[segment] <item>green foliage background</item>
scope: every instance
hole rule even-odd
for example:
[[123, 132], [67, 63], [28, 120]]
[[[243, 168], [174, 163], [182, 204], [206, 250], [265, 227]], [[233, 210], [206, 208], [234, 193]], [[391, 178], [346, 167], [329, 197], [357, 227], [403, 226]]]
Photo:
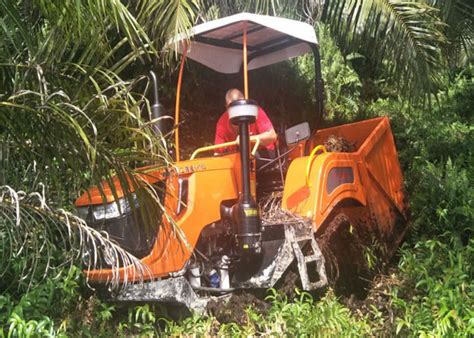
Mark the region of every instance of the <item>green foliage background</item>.
[[[61, 242], [67, 232], [55, 227], [63, 221], [48, 210], [31, 217], [27, 234], [15, 243], [9, 231], [14, 220], [7, 200], [1, 200], [0, 253], [0, 333], [2, 337], [150, 335], [251, 335], [392, 336], [474, 336], [474, 238], [474, 126], [474, 67], [468, 53], [459, 51], [445, 64], [436, 58], [436, 86], [420, 89], [426, 100], [413, 100], [395, 83], [409, 75], [393, 77], [390, 58], [385, 54], [375, 55], [334, 33], [334, 24], [330, 18], [316, 29], [321, 40], [322, 68], [326, 89], [327, 125], [382, 115], [390, 116], [411, 205], [411, 227], [405, 242], [387, 270], [380, 271], [366, 301], [353, 304], [330, 291], [318, 298], [301, 292], [292, 300], [269, 289], [267, 299], [272, 305], [266, 316], [249, 307], [245, 324], [219, 323], [215, 318], [192, 316], [178, 321], [167, 307], [155, 305], [121, 306], [101, 302], [92, 294], [75, 264], [78, 253], [70, 248], [74, 241]], [[2, 30], [2, 36], [0, 96], [1, 184], [29, 191], [40, 191], [43, 185], [53, 207], [71, 209], [71, 201], [81, 188], [143, 161], [166, 163], [160, 143], [153, 139], [139, 109], [145, 102], [138, 72], [165, 58], [150, 46], [150, 40], [159, 46], [167, 37], [188, 27], [195, 19], [196, 8], [207, 9], [205, 14], [211, 17], [242, 9], [235, 2], [211, 1], [200, 5], [198, 1], [141, 1], [136, 7], [116, 1], [107, 2], [68, 2], [68, 19], [57, 26], [51, 25], [59, 14], [55, 2], [35, 1], [37, 7], [23, 6], [19, 17], [32, 19], [34, 24], [29, 35], [25, 28], [7, 31], [16, 2], [0, 1]], [[254, 80], [269, 83], [285, 82], [290, 90], [258, 90], [255, 95], [284, 120], [285, 113], [296, 107], [301, 116], [291, 116], [292, 122], [310, 120], [315, 97], [312, 88], [314, 67], [309, 57], [263, 70]], [[190, 85], [200, 85], [200, 97], [208, 97], [220, 104], [222, 95], [206, 89], [200, 77], [207, 74], [199, 66], [189, 80]], [[163, 70], [164, 102], [171, 107], [175, 79]], [[73, 16], [75, 5], [80, 5], [80, 12], [101, 16], [104, 9], [112, 14], [97, 25], [87, 20], [87, 16]], [[274, 1], [258, 1], [243, 8], [254, 12], [273, 5]], [[203, 110], [219, 111], [208, 103], [184, 97], [191, 110], [193, 102]], [[51, 122], [48, 131], [56, 136], [43, 143], [45, 132], [34, 127], [45, 121]], [[472, 27], [461, 26], [462, 35], [448, 29], [445, 36], [465, 39]], [[445, 22], [461, 21], [443, 10], [440, 15]], [[408, 83], [423, 85], [427, 79], [413, 76]], [[52, 49], [54, 39], [64, 41], [64, 49]], [[159, 13], [155, 22], [143, 13]], [[39, 210], [33, 202], [27, 210]], [[272, 14], [281, 14], [274, 5]], [[156, 29], [162, 23], [168, 30]], [[308, 2], [293, 2], [296, 7]], [[436, 5], [447, 1], [431, 1]], [[373, 1], [375, 8], [382, 2]], [[38, 167], [33, 170], [33, 158]], [[17, 118], [6, 117], [14, 113]]]

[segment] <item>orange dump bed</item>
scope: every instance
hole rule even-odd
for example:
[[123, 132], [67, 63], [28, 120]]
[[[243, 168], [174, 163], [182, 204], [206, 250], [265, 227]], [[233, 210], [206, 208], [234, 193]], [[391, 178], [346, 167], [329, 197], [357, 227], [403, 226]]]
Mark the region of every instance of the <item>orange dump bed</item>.
[[299, 156], [293, 151], [293, 159], [287, 174], [282, 205], [285, 209], [312, 219], [315, 231], [321, 234], [325, 232], [331, 223], [338, 215], [343, 214], [350, 220], [351, 226], [355, 227], [368, 237], [381, 243], [386, 253], [391, 255], [399, 243], [405, 233], [408, 208], [404, 191], [403, 178], [393, 137], [387, 116], [320, 130], [316, 132], [309, 141], [309, 149], [313, 149], [319, 145], [323, 145], [330, 136], [341, 137], [355, 149], [351, 152], [320, 152], [312, 156]]

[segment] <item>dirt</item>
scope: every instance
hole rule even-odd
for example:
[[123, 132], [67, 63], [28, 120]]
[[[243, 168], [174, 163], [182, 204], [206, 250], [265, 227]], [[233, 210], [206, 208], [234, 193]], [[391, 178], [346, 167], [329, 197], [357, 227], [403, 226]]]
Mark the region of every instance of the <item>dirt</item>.
[[324, 146], [328, 152], [352, 152], [356, 151], [356, 147], [354, 143], [349, 142], [343, 138], [335, 135], [330, 135], [326, 140], [324, 143]]
[[279, 293], [285, 296], [290, 300], [294, 298], [296, 294], [295, 289], [300, 286], [298, 282], [299, 282], [299, 275], [295, 272], [291, 270], [289, 270], [284, 276], [280, 286], [276, 288]]
[[[368, 246], [372, 247], [375, 256], [380, 259], [380, 263], [386, 263], [384, 259], [373, 244], [373, 231], [363, 213], [355, 213], [350, 219], [342, 209], [335, 212], [329, 222], [324, 227], [322, 234], [316, 238], [326, 260], [326, 268], [330, 284], [342, 301], [354, 314], [362, 316], [375, 316], [373, 309], [377, 309], [387, 320], [384, 324], [383, 332], [393, 332], [394, 309], [390, 304], [390, 299], [388, 292], [390, 286], [398, 283], [394, 274], [382, 274], [375, 276], [379, 268], [369, 269], [366, 262], [365, 253]], [[226, 304], [214, 304], [210, 310], [220, 323], [235, 322], [241, 324], [247, 321], [245, 310], [252, 303], [258, 312], [264, 314], [271, 305], [251, 294], [232, 295], [231, 300]], [[304, 219], [282, 211], [281, 206], [281, 193], [276, 193], [259, 201], [262, 212], [262, 223], [305, 223]], [[295, 296], [295, 288], [300, 287], [298, 274], [290, 269], [275, 288], [291, 301]], [[347, 144], [342, 146], [347, 148]]]
[[[397, 314], [390, 302], [389, 290], [392, 286], [396, 286], [401, 284], [395, 273], [394, 269], [375, 275], [375, 271], [370, 271], [365, 260], [363, 251], [365, 247], [371, 240], [369, 234], [357, 231], [351, 219], [340, 211], [333, 218], [317, 241], [326, 259], [326, 267], [331, 286], [340, 298], [341, 302], [346, 306], [357, 316], [361, 318], [369, 315], [375, 322], [379, 321], [381, 332], [393, 332]], [[271, 305], [255, 295], [250, 293], [242, 292], [232, 295], [228, 302], [211, 302], [208, 306], [209, 313], [213, 315], [220, 323], [234, 322], [240, 325], [247, 325], [248, 317], [245, 311], [251, 305], [258, 314], [266, 315]], [[296, 295], [295, 288], [300, 287], [298, 273], [290, 269], [276, 286], [277, 291], [291, 301]], [[381, 322], [378, 319], [380, 315], [387, 320]]]
[[[332, 286], [339, 295], [348, 296], [347, 301], [353, 303], [355, 308], [359, 307], [367, 293], [369, 283], [369, 276], [362, 252], [364, 242], [357, 232], [351, 226], [349, 218], [344, 213], [338, 213], [329, 224], [322, 235], [317, 240], [322, 250], [326, 260], [326, 269]], [[271, 305], [250, 293], [233, 294], [228, 301], [210, 302], [207, 310], [221, 323], [233, 322], [243, 325], [247, 322], [247, 316], [245, 309], [251, 306], [260, 314], [265, 314]], [[296, 287], [300, 287], [298, 274], [290, 269], [285, 275], [280, 283], [276, 287], [279, 293], [286, 296], [290, 300], [294, 298]], [[363, 276], [360, 279], [354, 276]]]
[[248, 317], [245, 310], [251, 307], [259, 314], [264, 315], [268, 312], [270, 305], [253, 294], [246, 292], [240, 292], [232, 295], [229, 300], [215, 301], [210, 301], [207, 307], [208, 312], [214, 316], [220, 323], [227, 323], [234, 322], [240, 325], [247, 325]]
[[[377, 246], [374, 240], [375, 234], [370, 232], [370, 225], [356, 215], [350, 219], [342, 212], [338, 212], [330, 222], [322, 235], [316, 238], [326, 260], [326, 268], [331, 285], [335, 290], [342, 303], [348, 307], [353, 313], [361, 318], [368, 316], [374, 323], [379, 322], [381, 335], [393, 333], [395, 329], [396, 310], [391, 303], [390, 288], [402, 285], [396, 274], [396, 269], [386, 259], [392, 255], [384, 254], [384, 249]], [[365, 256], [365, 251], [369, 248], [373, 250], [373, 254], [377, 259], [375, 266], [369, 269]], [[398, 295], [410, 299], [414, 294]], [[415, 288], [405, 287], [402, 289], [413, 290]], [[404, 218], [402, 224], [407, 224]], [[384, 317], [384, 321], [379, 320]]]

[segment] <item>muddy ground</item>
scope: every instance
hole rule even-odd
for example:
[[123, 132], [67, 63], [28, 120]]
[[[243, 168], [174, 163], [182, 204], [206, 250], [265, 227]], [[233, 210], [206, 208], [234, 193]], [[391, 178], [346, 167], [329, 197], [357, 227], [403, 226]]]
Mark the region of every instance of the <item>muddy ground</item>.
[[[368, 283], [365, 291], [366, 297], [361, 299], [356, 294], [346, 295], [337, 295], [341, 303], [351, 310], [354, 316], [361, 318], [368, 316], [370, 319], [375, 320], [375, 316], [384, 318], [383, 328], [379, 328], [384, 332], [393, 332], [395, 321], [397, 314], [390, 302], [390, 287], [399, 285], [400, 281], [396, 277], [394, 270], [392, 269], [383, 274], [376, 275], [373, 280]], [[251, 306], [258, 314], [264, 315], [268, 312], [272, 304], [261, 296], [246, 292], [242, 292], [237, 294], [232, 295], [228, 302], [213, 302], [208, 306], [209, 313], [215, 317], [219, 323], [229, 323], [233, 322], [242, 325], [247, 324], [248, 319], [245, 310]], [[277, 288], [278, 292], [286, 297], [290, 302], [296, 295], [295, 289], [299, 286], [297, 272], [289, 271], [288, 278], [281, 286]], [[311, 293], [316, 301], [324, 294], [320, 291]]]
[[[390, 297], [389, 293], [390, 287], [398, 285], [400, 282], [391, 270], [385, 274], [379, 274], [370, 282], [365, 290], [366, 297], [362, 299], [355, 294], [347, 295], [338, 295], [340, 302], [350, 309], [353, 315], [361, 318], [367, 316], [371, 317], [378, 316], [385, 318], [383, 332], [393, 332], [393, 327], [395, 324], [396, 313], [390, 303]], [[216, 318], [219, 323], [229, 323], [233, 322], [242, 325], [247, 324], [248, 319], [245, 310], [251, 306], [258, 314], [264, 315], [268, 312], [272, 304], [260, 295], [256, 295], [248, 292], [240, 292], [232, 295], [229, 301], [213, 302], [208, 305], [208, 311]], [[277, 288], [278, 292], [286, 297], [290, 302], [296, 295], [295, 289], [299, 286], [297, 272], [289, 271], [288, 278], [281, 286]], [[323, 293], [321, 291], [311, 293], [316, 301]]]
[[[344, 304], [357, 316], [363, 316], [372, 313], [373, 307], [384, 314], [385, 318], [395, 318], [389, 303], [388, 288], [398, 281], [392, 275], [381, 274], [376, 276], [367, 269], [362, 252], [364, 240], [349, 232], [350, 221], [345, 214], [338, 214], [330, 223], [323, 235], [318, 237], [317, 241], [326, 259], [326, 269], [329, 280], [329, 286], [333, 288]], [[265, 315], [272, 304], [264, 300], [264, 294], [257, 294], [246, 292], [241, 292], [232, 295], [229, 301], [212, 302], [208, 309], [210, 314], [214, 315], [220, 323], [234, 322], [242, 325], [246, 324], [247, 318], [245, 311], [251, 305], [257, 313]], [[296, 295], [295, 289], [301, 287], [296, 266], [294, 269], [288, 271], [280, 282], [275, 287], [279, 293], [291, 301]], [[311, 293], [316, 300], [323, 295], [325, 290], [317, 290]], [[386, 325], [391, 325], [390, 319]], [[350, 261], [354, 264], [346, 264]]]

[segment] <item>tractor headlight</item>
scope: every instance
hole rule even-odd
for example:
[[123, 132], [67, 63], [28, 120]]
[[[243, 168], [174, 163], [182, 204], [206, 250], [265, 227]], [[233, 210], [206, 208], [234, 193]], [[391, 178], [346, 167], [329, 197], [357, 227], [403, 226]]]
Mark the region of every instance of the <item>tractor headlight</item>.
[[[92, 220], [96, 221], [100, 220], [117, 218], [122, 215], [130, 213], [132, 209], [129, 202], [129, 198], [124, 197], [113, 202], [106, 204], [91, 206], [78, 207], [77, 210], [78, 216], [83, 219], [86, 220], [90, 219], [90, 211], [92, 214]], [[137, 203], [137, 199], [135, 194], [132, 194], [132, 199], [136, 207]]]

